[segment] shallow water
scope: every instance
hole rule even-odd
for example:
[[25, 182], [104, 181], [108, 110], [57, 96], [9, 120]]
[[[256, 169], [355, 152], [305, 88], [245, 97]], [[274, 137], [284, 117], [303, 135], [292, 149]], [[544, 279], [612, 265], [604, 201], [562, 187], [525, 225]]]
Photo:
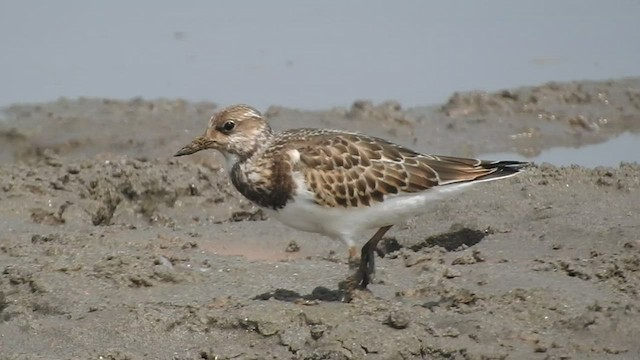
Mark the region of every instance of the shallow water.
[[606, 166], [617, 166], [622, 162], [636, 162], [640, 163], [640, 134], [635, 134], [627, 132], [598, 144], [594, 144], [576, 148], [564, 147], [557, 147], [541, 151], [539, 155], [532, 157], [525, 157], [519, 154], [510, 152], [482, 154], [479, 158], [488, 159], [506, 159], [528, 161], [540, 164], [545, 162], [558, 166], [579, 165], [587, 167]]
[[[453, 92], [477, 89], [491, 90], [556, 81], [623, 77], [640, 75], [640, 47], [635, 47], [640, 3], [629, 1], [607, 4], [597, 1], [553, 1], [453, 3], [405, 2], [401, 5], [356, 1], [334, 6], [327, 4], [300, 5], [295, 1], [255, 2], [249, 10], [245, 4], [196, 1], [185, 4], [167, 1], [125, 3], [121, 2], [83, 3], [64, 0], [55, 2], [5, 4], [0, 12], [0, 45], [4, 51], [0, 61], [0, 107], [17, 102], [45, 102], [61, 97], [131, 98], [135, 96], [209, 100], [221, 103], [248, 102], [263, 110], [270, 105], [319, 109], [348, 105], [356, 99], [366, 98], [376, 102], [397, 98], [405, 107], [443, 103]], [[626, 134], [605, 143], [576, 149], [556, 147], [528, 160], [564, 165], [574, 163], [587, 166], [614, 165], [621, 161], [640, 161], [640, 138]], [[522, 158], [513, 154], [495, 154], [501, 158]]]
[[339, 4], [323, 3], [301, 6], [294, 0], [270, 2], [212, 2], [204, 1], [82, 2], [62, 0], [54, 2], [5, 2], [0, 13], [0, 80], [0, 107], [17, 102], [42, 102], [64, 97], [130, 98], [135, 96], [209, 100], [221, 103], [247, 102], [263, 110], [270, 105], [318, 109], [348, 105], [361, 98], [379, 101], [395, 98], [406, 107], [442, 103], [455, 91], [482, 89], [491, 90], [556, 81], [615, 78], [640, 75], [640, 49], [637, 45], [639, 1], [604, 2], [592, 0], [553, 1], [407, 2], [402, 3], [354, 1]]

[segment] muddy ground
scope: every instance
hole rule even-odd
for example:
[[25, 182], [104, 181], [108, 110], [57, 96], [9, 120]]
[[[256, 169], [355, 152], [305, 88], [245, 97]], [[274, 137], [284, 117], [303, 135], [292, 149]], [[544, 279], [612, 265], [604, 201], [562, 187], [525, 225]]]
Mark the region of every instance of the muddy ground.
[[[637, 359], [640, 349], [640, 165], [629, 163], [610, 168], [557, 167], [537, 163], [521, 176], [481, 185], [434, 205], [421, 216], [394, 227], [383, 244], [387, 255], [378, 261], [377, 281], [349, 303], [342, 303], [338, 283], [350, 275], [344, 245], [316, 235], [297, 232], [267, 218], [235, 192], [221, 167], [221, 156], [204, 152], [188, 158], [171, 158], [172, 154], [203, 130], [216, 105], [175, 100], [146, 100], [62, 99], [53, 103], [16, 105], [6, 108], [0, 126], [0, 359], [508, 359]], [[357, 130], [391, 139], [424, 152], [464, 156], [507, 150], [531, 156], [554, 145], [577, 146], [602, 141], [622, 132], [640, 129], [640, 78], [603, 82], [561, 83], [489, 93], [455, 93], [445, 105], [403, 110], [397, 102], [377, 104], [357, 100], [351, 107], [312, 112], [276, 107], [264, 109], [276, 129], [310, 126]]]

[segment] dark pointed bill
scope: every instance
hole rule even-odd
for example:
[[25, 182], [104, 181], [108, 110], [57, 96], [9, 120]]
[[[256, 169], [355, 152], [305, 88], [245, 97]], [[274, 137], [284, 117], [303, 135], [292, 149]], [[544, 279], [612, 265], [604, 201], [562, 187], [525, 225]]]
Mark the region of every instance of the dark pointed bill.
[[174, 154], [174, 157], [189, 155], [205, 149], [207, 148], [207, 142], [205, 138], [201, 136], [196, 138], [189, 144], [180, 149], [179, 151]]

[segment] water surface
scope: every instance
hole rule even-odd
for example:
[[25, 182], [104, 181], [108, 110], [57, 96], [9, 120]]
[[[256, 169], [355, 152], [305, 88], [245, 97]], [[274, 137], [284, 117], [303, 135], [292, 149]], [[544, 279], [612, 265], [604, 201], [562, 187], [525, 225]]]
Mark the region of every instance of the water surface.
[[606, 166], [617, 166], [622, 162], [636, 162], [640, 163], [640, 135], [627, 132], [601, 143], [574, 148], [566, 147], [556, 147], [542, 151], [539, 155], [532, 157], [527, 157], [514, 153], [492, 153], [480, 155], [484, 159], [505, 159], [527, 161], [531, 161], [539, 164], [545, 162], [558, 166], [568, 166], [573, 164], [587, 167]]
[[609, 2], [590, 0], [550, 1], [469, 1], [447, 2], [408, 1], [366, 1], [302, 3], [291, 0], [263, 2], [157, 1], [119, 1], [89, 2], [60, 0], [56, 1], [4, 1], [0, 6], [0, 107], [16, 102], [39, 102], [55, 100], [59, 97], [154, 98], [161, 97], [216, 101], [223, 104], [245, 102], [263, 109], [273, 104], [310, 109], [347, 106], [360, 97], [378, 102], [394, 98], [406, 106], [440, 104], [454, 91], [478, 89], [492, 90], [555, 81], [616, 78], [640, 74], [640, 47], [638, 43], [640, 2], [628, 0]]

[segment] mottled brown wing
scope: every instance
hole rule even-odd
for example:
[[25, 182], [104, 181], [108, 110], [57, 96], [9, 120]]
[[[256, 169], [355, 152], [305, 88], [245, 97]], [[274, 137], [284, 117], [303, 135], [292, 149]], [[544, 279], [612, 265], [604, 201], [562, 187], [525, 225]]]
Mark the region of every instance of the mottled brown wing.
[[384, 201], [385, 196], [402, 193], [413, 193], [430, 189], [434, 186], [507, 176], [517, 172], [519, 162], [492, 162], [470, 159], [419, 154], [411, 150], [382, 139], [355, 134], [325, 131], [316, 132], [309, 130], [302, 142], [288, 138], [286, 142], [300, 153], [300, 160], [294, 167], [294, 171], [301, 171], [318, 204], [329, 207], [345, 207], [368, 206], [374, 203]]
[[327, 207], [346, 207], [367, 206], [384, 200], [385, 195], [416, 192], [428, 189], [438, 184], [436, 173], [424, 161], [420, 161], [420, 154], [383, 140], [355, 134], [333, 133], [322, 133], [321, 135], [307, 137], [304, 143], [299, 143], [294, 147], [300, 152], [300, 161], [293, 169], [303, 173], [310, 190], [314, 193], [316, 202]]

